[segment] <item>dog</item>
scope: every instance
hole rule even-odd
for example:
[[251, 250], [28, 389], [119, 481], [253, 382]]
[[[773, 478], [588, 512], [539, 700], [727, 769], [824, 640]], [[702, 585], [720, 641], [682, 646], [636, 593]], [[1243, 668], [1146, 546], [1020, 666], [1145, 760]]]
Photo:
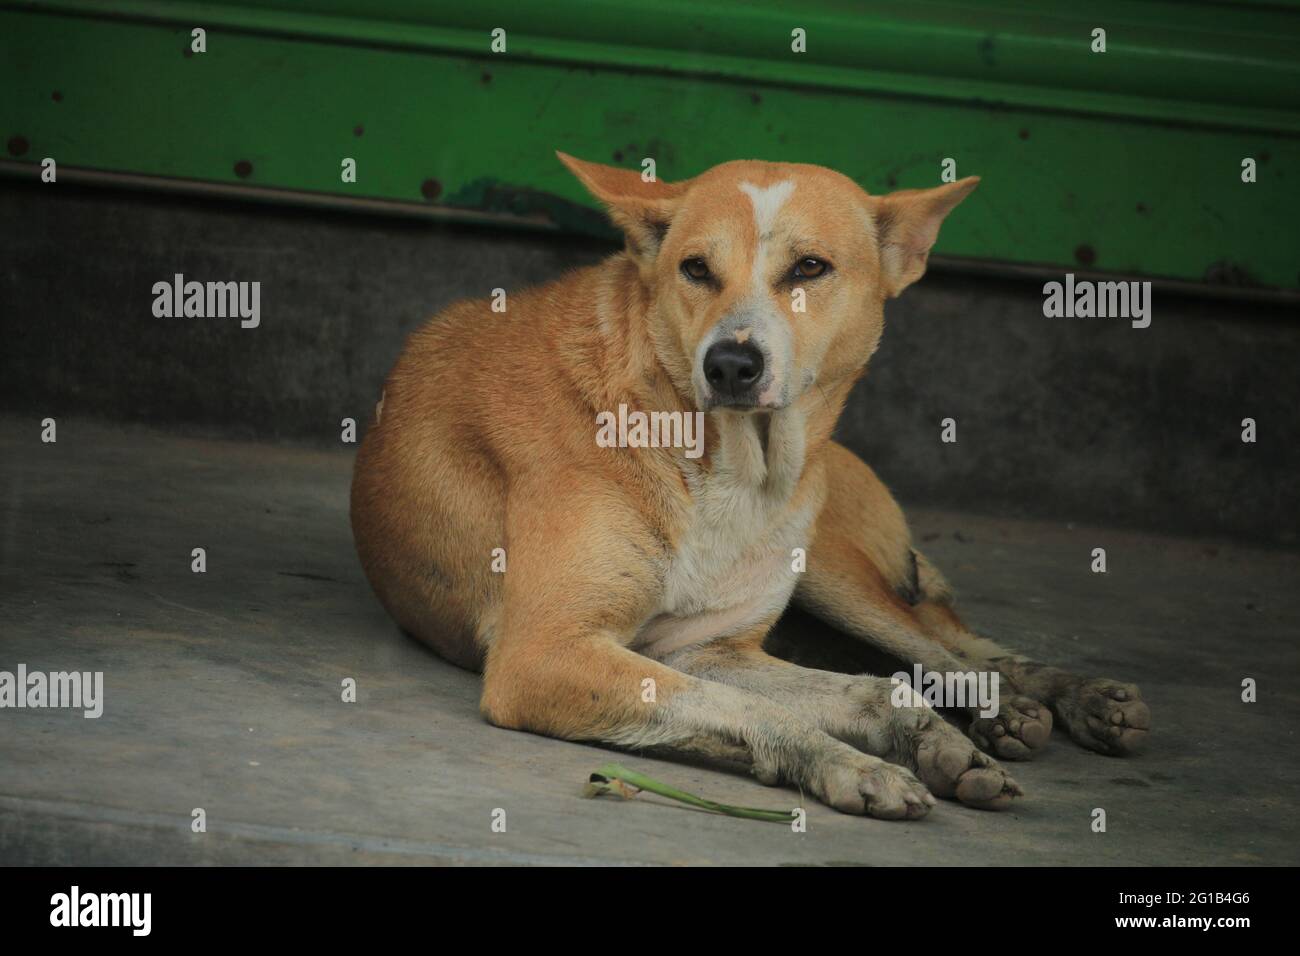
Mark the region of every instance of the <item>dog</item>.
[[[504, 314], [483, 300], [454, 304], [411, 335], [391, 372], [355, 462], [350, 515], [361, 564], [379, 600], [401, 627], [451, 662], [483, 672], [481, 712], [494, 725], [573, 740], [742, 764], [766, 784], [793, 783], [840, 811], [889, 819], [919, 819], [942, 797], [984, 810], [1010, 807], [1024, 792], [998, 760], [1026, 759], [1046, 745], [1055, 719], [1077, 743], [1105, 754], [1128, 754], [1144, 743], [1150, 714], [1136, 686], [1035, 663], [969, 631], [955, 612], [946, 580], [913, 545], [902, 511], [872, 469], [831, 438], [836, 419], [881, 339], [884, 303], [922, 277], [943, 219], [977, 186], [978, 178], [875, 196], [830, 168], [801, 164], [736, 160], [675, 184], [557, 153], [625, 235], [625, 248], [602, 263], [508, 297]], [[991, 716], [972, 708], [966, 734], [914, 694], [898, 706], [896, 681], [803, 668], [764, 653], [764, 637], [792, 601], [849, 635], [930, 672], [990, 671], [1011, 689]], [[622, 447], [596, 441], [598, 423], [621, 408], [701, 419], [703, 453], [664, 443]]]

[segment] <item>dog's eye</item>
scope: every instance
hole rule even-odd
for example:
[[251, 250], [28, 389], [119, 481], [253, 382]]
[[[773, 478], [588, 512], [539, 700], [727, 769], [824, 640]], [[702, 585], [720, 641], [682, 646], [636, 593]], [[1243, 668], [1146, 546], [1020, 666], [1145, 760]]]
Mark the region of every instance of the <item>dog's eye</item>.
[[684, 275], [693, 281], [703, 281], [709, 279], [711, 275], [707, 262], [703, 258], [697, 257], [692, 257], [685, 260], [681, 263], [681, 269]]
[[814, 257], [806, 257], [797, 262], [794, 269], [794, 276], [801, 279], [814, 278], [821, 276], [830, 269], [829, 263]]

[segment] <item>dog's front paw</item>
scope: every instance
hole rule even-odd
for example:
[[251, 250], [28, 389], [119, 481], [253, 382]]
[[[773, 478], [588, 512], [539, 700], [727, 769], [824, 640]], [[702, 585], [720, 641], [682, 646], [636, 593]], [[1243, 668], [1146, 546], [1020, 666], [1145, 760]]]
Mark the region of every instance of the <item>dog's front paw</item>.
[[1000, 810], [1009, 808], [1015, 799], [1023, 796], [1023, 791], [1013, 778], [994, 760], [978, 750], [960, 731], [940, 720], [935, 720], [919, 739], [914, 757], [918, 776], [937, 796], [956, 799], [964, 804], [981, 809]]
[[1085, 679], [1068, 688], [1056, 699], [1056, 709], [1071, 737], [1082, 746], [1109, 755], [1128, 755], [1143, 747], [1151, 725], [1149, 709], [1136, 685], [1107, 679]]
[[1048, 743], [1053, 723], [1050, 710], [1044, 705], [1029, 698], [1018, 696], [1001, 702], [998, 713], [991, 717], [974, 716], [967, 733], [981, 749], [995, 754], [1002, 759], [1015, 760], [1028, 759]]
[[910, 770], [846, 747], [822, 759], [814, 769], [811, 782], [820, 799], [841, 812], [887, 819], [917, 819], [926, 815], [936, 802], [925, 786]]

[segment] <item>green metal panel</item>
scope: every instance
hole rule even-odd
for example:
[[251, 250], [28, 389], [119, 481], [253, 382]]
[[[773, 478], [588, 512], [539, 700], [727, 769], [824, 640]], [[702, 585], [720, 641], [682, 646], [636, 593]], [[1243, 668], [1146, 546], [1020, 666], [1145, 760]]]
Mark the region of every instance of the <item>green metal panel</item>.
[[[7, 171], [30, 175], [43, 157], [54, 157], [62, 170], [92, 170], [265, 190], [269, 199], [340, 198], [410, 204], [587, 231], [607, 231], [591, 202], [551, 155], [554, 149], [632, 167], [653, 156], [660, 177], [681, 179], [720, 161], [743, 157], [815, 162], [841, 169], [874, 192], [936, 184], [944, 157], [956, 159], [958, 175], [980, 174], [985, 183], [945, 229], [938, 252], [950, 257], [1295, 289], [1300, 283], [1293, 224], [1300, 220], [1300, 10], [1295, 6], [1135, 2], [1090, 4], [908, 3], [666, 3], [560, 0], [539, 4], [402, 0], [275, 0], [258, 4], [0, 0], [0, 135], [8, 146]], [[207, 30], [207, 53], [188, 55], [191, 27]], [[489, 33], [498, 26], [507, 30], [507, 52], [492, 54]], [[791, 29], [807, 30], [807, 54], [791, 52]], [[342, 158], [357, 159], [358, 182], [341, 182]], [[1258, 182], [1240, 181], [1244, 157], [1258, 160]], [[1107, 53], [1089, 50], [1094, 27], [1107, 30]]]

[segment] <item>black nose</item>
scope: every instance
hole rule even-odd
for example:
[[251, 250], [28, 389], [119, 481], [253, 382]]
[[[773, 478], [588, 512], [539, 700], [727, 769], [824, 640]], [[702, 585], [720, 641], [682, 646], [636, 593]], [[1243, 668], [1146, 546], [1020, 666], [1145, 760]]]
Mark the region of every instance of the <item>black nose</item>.
[[703, 369], [706, 379], [719, 395], [738, 398], [755, 384], [761, 376], [764, 368], [762, 353], [752, 344], [729, 340], [716, 343], [707, 350], [703, 363]]

